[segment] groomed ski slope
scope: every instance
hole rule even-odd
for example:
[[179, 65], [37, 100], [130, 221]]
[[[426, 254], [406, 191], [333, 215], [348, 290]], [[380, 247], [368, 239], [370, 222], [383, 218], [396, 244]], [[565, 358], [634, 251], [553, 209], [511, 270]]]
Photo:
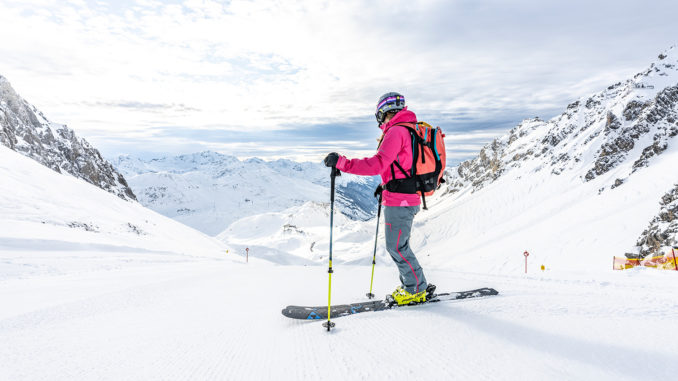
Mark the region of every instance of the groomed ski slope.
[[[489, 286], [499, 290], [500, 296], [364, 314], [336, 319], [337, 328], [328, 334], [318, 322], [295, 321], [281, 316], [281, 309], [288, 304], [322, 305], [327, 302], [327, 264], [307, 265], [282, 251], [260, 258], [258, 247], [253, 247], [247, 264], [242, 251], [226, 245], [134, 203], [124, 201], [81, 180], [58, 174], [6, 148], [0, 146], [0, 380], [229, 380], [233, 379], [306, 380], [329, 379], [450, 380], [673, 380], [678, 372], [678, 334], [674, 323], [678, 312], [675, 272], [644, 269], [613, 271], [597, 266], [569, 269], [547, 263], [548, 271], [540, 272], [533, 261], [526, 276], [518, 258], [498, 272], [476, 262], [451, 261], [446, 270], [435, 270], [435, 260], [422, 257], [428, 279], [445, 292]], [[335, 262], [331, 302], [338, 304], [363, 300], [369, 286], [370, 266]], [[380, 296], [392, 291], [397, 281], [397, 271], [391, 262], [379, 256], [373, 292]], [[338, 259], [349, 256], [346, 244], [336, 244], [334, 256]], [[370, 249], [349, 254], [355, 258], [371, 256]], [[350, 241], [352, 236], [336, 235]]]
[[[595, 275], [549, 272], [534, 274], [490, 275], [459, 271], [429, 271], [428, 275], [442, 291], [494, 286], [501, 295], [478, 300], [440, 303], [390, 311], [368, 313], [336, 319], [336, 328], [328, 334], [319, 322], [286, 319], [279, 312], [287, 304], [321, 304], [327, 301], [327, 272], [323, 266], [277, 266], [251, 257], [249, 265], [233, 254], [223, 259], [171, 258], [145, 253], [128, 254], [88, 251], [87, 255], [105, 257], [98, 268], [83, 269], [72, 257], [86, 254], [61, 250], [16, 251], [0, 246], [1, 262], [40, 259], [46, 264], [70, 263], [57, 274], [24, 273], [22, 278], [0, 280], [0, 380], [40, 380], [91, 379], [114, 380], [196, 379], [345, 380], [349, 379], [428, 380], [673, 380], [678, 370], [678, 344], [675, 323], [678, 301], [674, 294], [676, 274], [644, 269]], [[369, 286], [370, 266], [338, 266], [333, 277], [333, 303], [363, 300]], [[395, 268], [384, 263], [376, 270], [375, 294], [387, 294], [397, 277]]]

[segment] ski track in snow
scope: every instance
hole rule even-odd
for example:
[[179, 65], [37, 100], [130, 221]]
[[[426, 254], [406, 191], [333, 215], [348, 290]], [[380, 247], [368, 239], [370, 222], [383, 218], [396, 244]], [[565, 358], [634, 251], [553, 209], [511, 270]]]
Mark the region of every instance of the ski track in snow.
[[[0, 379], [58, 380], [63, 379], [283, 379], [288, 380], [335, 379], [442, 379], [477, 380], [520, 379], [670, 380], [678, 369], [678, 343], [673, 329], [678, 300], [671, 292], [676, 274], [645, 270], [596, 274], [542, 272], [538, 274], [482, 274], [460, 271], [430, 271], [427, 276], [441, 292], [489, 286], [497, 288], [501, 295], [482, 299], [455, 301], [335, 318], [336, 328], [328, 333], [318, 321], [301, 321], [284, 318], [279, 311], [287, 304], [322, 305], [327, 301], [327, 272], [324, 266], [275, 266], [252, 258], [248, 265], [240, 256], [227, 256], [221, 260], [189, 258], [177, 263], [165, 262], [153, 254], [140, 252], [123, 266], [79, 269], [75, 266], [48, 274], [38, 272], [0, 281], [0, 343]], [[332, 304], [341, 304], [363, 300], [369, 286], [370, 266], [335, 266]], [[397, 279], [394, 266], [379, 264], [375, 273], [375, 295], [386, 294]], [[0, 250], [0, 260], [17, 253]], [[110, 261], [127, 253], [108, 253]], [[61, 254], [56, 251], [50, 260], [59, 263]]]

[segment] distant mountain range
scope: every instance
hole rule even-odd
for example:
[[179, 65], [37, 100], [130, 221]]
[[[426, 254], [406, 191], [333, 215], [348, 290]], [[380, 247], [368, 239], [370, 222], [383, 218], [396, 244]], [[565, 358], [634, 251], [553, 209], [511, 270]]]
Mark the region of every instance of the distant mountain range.
[[[329, 169], [320, 163], [300, 163], [288, 160], [265, 161], [255, 158], [244, 160], [218, 153], [206, 151], [198, 153], [144, 160], [129, 156], [121, 156], [112, 160], [116, 168], [122, 172], [142, 204], [158, 212], [211, 235], [216, 235], [226, 229], [233, 222], [243, 217], [268, 212], [276, 212], [311, 201], [328, 203], [330, 194], [329, 181]], [[378, 178], [343, 174], [337, 180], [337, 209], [351, 219], [364, 220], [374, 217], [377, 205], [372, 193], [379, 183]]]

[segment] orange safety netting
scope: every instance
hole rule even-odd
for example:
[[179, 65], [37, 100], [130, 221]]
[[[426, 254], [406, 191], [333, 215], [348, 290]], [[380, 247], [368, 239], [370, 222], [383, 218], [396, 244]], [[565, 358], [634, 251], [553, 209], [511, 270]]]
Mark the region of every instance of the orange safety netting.
[[665, 255], [660, 255], [646, 258], [641, 260], [639, 259], [632, 259], [613, 256], [613, 270], [622, 270], [638, 266], [650, 267], [667, 270], [673, 270], [678, 271], [678, 262], [676, 259], [678, 256], [678, 249], [674, 249]]

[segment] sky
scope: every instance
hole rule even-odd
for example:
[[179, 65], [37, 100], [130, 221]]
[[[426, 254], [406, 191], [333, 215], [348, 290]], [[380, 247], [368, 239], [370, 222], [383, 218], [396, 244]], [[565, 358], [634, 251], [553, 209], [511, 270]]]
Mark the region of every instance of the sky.
[[525, 119], [538, 116], [545, 120], [562, 113], [570, 102], [601, 90], [647, 68], [661, 52], [678, 43], [678, 1], [641, 1], [413, 0], [340, 0], [233, 1], [77, 0], [0, 0], [0, 74], [6, 77], [17, 92], [54, 122], [66, 124], [110, 158], [124, 153], [146, 158], [211, 150], [240, 157], [280, 158], [319, 161], [331, 150], [353, 157], [373, 156], [380, 133], [374, 117], [375, 102], [384, 92], [399, 91], [419, 119], [441, 127], [447, 136], [448, 164], [474, 157], [481, 147]]

